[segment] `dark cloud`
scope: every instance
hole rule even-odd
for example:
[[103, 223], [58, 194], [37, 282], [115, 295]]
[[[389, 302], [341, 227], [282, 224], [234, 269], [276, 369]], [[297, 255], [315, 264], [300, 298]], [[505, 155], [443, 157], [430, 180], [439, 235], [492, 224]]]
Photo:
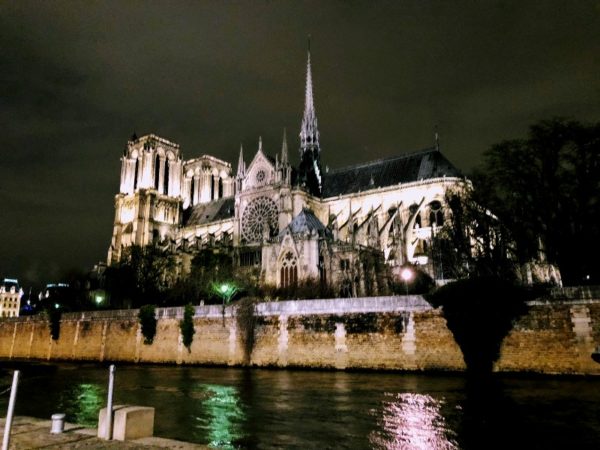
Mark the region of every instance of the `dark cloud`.
[[498, 140], [523, 135], [531, 122], [556, 115], [597, 122], [600, 115], [600, 9], [598, 1], [567, 2], [552, 0], [544, 2], [503, 1], [475, 2], [416, 1], [412, 2], [217, 2], [4, 2], [0, 7], [3, 50], [0, 56], [1, 122], [4, 126], [0, 154], [0, 199], [4, 208], [0, 220], [0, 273], [45, 283], [69, 267], [87, 267], [104, 258], [109, 243], [113, 217], [113, 197], [118, 187], [120, 153], [130, 133], [155, 133], [180, 143], [186, 158], [208, 153], [235, 162], [241, 141], [249, 157], [262, 134], [268, 152], [278, 151], [283, 127], [287, 127], [290, 146], [295, 147], [303, 106], [306, 35], [311, 33], [316, 103], [325, 163], [335, 167], [431, 146], [435, 125], [440, 129], [443, 151], [465, 172], [479, 162], [483, 151]]

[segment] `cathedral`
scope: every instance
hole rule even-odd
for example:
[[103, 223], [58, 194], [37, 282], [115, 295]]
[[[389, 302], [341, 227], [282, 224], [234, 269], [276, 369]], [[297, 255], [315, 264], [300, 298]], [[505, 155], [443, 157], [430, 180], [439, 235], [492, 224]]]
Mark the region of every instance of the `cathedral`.
[[239, 270], [253, 268], [260, 283], [284, 288], [306, 280], [315, 280], [333, 287], [343, 296], [376, 295], [384, 290], [385, 276], [397, 277], [404, 264], [417, 264], [435, 278], [436, 272], [429, 250], [432, 236], [449, 219], [445, 200], [447, 191], [462, 188], [465, 178], [441, 153], [438, 145], [416, 152], [332, 170], [322, 167], [319, 130], [314, 102], [310, 55], [307, 62], [304, 111], [300, 130], [299, 161], [297, 166], [291, 162], [285, 130], [280, 151], [273, 157], [266, 152], [259, 137], [257, 149], [248, 165], [241, 148], [235, 172], [231, 163], [209, 155], [185, 160], [178, 144], [152, 134], [140, 137], [134, 136], [128, 141], [122, 157], [120, 189], [115, 198], [115, 215], [112, 239], [108, 254], [108, 265], [119, 262], [128, 246], [158, 245], [177, 256], [179, 274], [185, 274], [195, 253], [203, 249], [227, 248]]

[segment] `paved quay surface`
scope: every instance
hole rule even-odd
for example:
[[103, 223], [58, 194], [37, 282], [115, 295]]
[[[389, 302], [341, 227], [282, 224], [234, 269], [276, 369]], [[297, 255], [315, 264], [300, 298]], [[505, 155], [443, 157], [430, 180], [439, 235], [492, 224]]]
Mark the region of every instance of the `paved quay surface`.
[[[156, 437], [145, 438], [128, 441], [108, 441], [97, 438], [97, 430], [72, 424], [66, 423], [64, 432], [60, 434], [50, 434], [51, 421], [29, 417], [20, 416], [13, 419], [11, 436], [9, 448], [17, 450], [40, 449], [48, 449], [52, 450], [61, 449], [136, 449], [144, 450], [165, 449], [183, 450], [200, 449], [208, 449], [209, 447], [197, 444]], [[5, 422], [5, 418], [0, 418], [0, 439], [3, 438]]]

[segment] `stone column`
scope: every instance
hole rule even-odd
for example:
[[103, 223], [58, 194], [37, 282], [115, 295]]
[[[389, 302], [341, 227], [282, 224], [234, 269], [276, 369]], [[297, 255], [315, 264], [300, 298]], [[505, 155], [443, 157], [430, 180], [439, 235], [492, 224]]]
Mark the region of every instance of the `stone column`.
[[220, 178], [218, 175], [214, 175], [212, 178], [213, 184], [213, 193], [212, 200], [217, 200], [219, 197], [219, 182]]
[[191, 196], [192, 198], [192, 205], [197, 205], [195, 204], [199, 203], [200, 197], [200, 176], [196, 174], [193, 176], [194, 180], [194, 188]]
[[121, 193], [130, 194], [134, 193], [134, 183], [135, 173], [136, 159], [132, 159], [123, 157], [123, 161], [122, 168], [121, 189]]
[[211, 185], [212, 179], [211, 181], [212, 176], [210, 168], [202, 169], [200, 184], [200, 203], [205, 203], [211, 201]]
[[152, 183], [153, 175], [152, 177], [153, 159], [154, 153], [150, 151], [144, 151], [142, 154], [141, 174], [141, 178], [138, 179], [138, 183], [141, 188], [149, 188], [153, 187]]
[[159, 173], [158, 188], [158, 192], [162, 194], [166, 192], [164, 192], [164, 187], [165, 157], [159, 157]]
[[184, 179], [183, 188], [183, 192], [184, 202], [183, 207], [186, 208], [192, 205], [193, 198], [193, 194], [191, 191], [191, 178], [189, 177], [185, 177]]
[[170, 187], [169, 191], [171, 196], [175, 197], [179, 197], [181, 194], [181, 185], [182, 167], [182, 163], [180, 159], [176, 161], [172, 161], [169, 165], [171, 171], [169, 175]]
[[127, 161], [126, 157], [122, 157], [121, 160], [122, 164], [121, 165], [120, 186], [120, 192], [122, 193], [126, 193], [125, 180], [126, 175]]
[[[134, 167], [134, 180], [135, 182], [135, 177], [137, 177], [137, 184], [136, 188], [138, 188], [143, 187], [142, 183], [143, 169], [143, 157], [139, 156], [136, 161]], [[135, 170], [135, 167], [137, 167], [137, 170]]]
[[234, 195], [233, 190], [233, 179], [230, 177], [223, 179], [223, 196], [225, 197], [229, 197]]

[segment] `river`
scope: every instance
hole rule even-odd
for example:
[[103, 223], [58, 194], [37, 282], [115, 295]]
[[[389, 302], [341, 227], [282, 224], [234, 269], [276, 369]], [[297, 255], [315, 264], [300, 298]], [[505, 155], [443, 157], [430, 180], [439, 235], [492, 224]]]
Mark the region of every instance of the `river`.
[[[411, 449], [566, 448], [571, 449], [600, 448], [600, 378], [495, 376], [485, 380], [470, 379], [461, 374], [362, 373], [132, 365], [118, 365], [116, 374], [115, 403], [151, 406], [156, 408], [155, 435], [230, 449], [241, 448], [272, 449]], [[20, 365], [22, 376], [18, 391], [16, 414], [47, 418], [55, 412], [66, 412], [68, 421], [96, 427], [98, 411], [106, 402], [107, 367], [95, 364]], [[0, 366], [0, 392], [9, 386], [14, 363], [3, 361]], [[5, 415], [9, 395], [5, 391], [0, 397], [0, 415]]]

